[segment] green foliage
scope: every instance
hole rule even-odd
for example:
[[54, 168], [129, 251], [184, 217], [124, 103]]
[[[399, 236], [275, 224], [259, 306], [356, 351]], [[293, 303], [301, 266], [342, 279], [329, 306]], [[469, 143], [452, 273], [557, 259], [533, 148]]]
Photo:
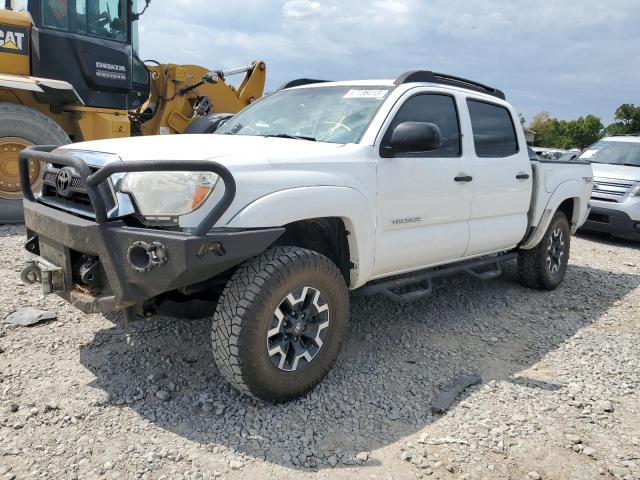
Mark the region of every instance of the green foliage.
[[613, 123], [607, 127], [607, 134], [610, 135], [635, 134], [640, 134], [640, 107], [637, 107], [633, 104], [624, 104], [617, 108], [615, 114], [614, 123]]
[[[574, 120], [559, 120], [550, 116], [548, 112], [544, 111], [535, 115], [528, 127], [536, 133], [535, 146], [565, 149], [577, 148], [584, 149], [606, 135], [616, 135], [633, 134], [640, 135], [640, 106], [637, 107], [633, 104], [623, 104], [616, 108], [614, 122], [605, 129], [600, 119], [593, 115], [587, 115]], [[522, 123], [524, 119], [520, 113], [519, 117]]]
[[535, 116], [530, 124], [529, 128], [536, 132], [535, 143], [536, 146], [564, 149], [578, 148], [583, 149], [595, 142], [604, 135], [604, 127], [600, 119], [593, 115], [589, 115], [573, 120], [568, 121], [564, 120], [559, 120], [550, 116], [548, 112], [540, 112]]

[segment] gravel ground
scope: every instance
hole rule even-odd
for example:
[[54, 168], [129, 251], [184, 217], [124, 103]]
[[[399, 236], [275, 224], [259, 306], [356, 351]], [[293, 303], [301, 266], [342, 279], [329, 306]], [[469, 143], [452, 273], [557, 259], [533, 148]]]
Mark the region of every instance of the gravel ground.
[[[640, 478], [640, 245], [591, 236], [576, 237], [566, 281], [556, 292], [535, 292], [518, 286], [512, 265], [500, 279], [484, 282], [465, 276], [439, 281], [431, 298], [408, 306], [399, 306], [382, 299], [353, 298], [350, 336], [335, 369], [320, 386], [304, 398], [278, 407], [243, 398], [222, 381], [209, 351], [209, 321], [184, 321], [162, 318], [127, 324], [118, 316], [83, 315], [56, 297], [43, 298], [38, 288], [20, 284], [24, 230], [19, 227], [0, 227], [0, 320], [20, 305], [55, 310], [58, 320], [31, 328], [12, 328], [0, 324], [0, 480], [38, 478], [251, 479], [412, 479], [416, 478], [471, 479], [543, 479]], [[439, 390], [461, 374], [481, 374], [484, 383], [468, 389], [444, 415], [432, 415], [430, 407]]]

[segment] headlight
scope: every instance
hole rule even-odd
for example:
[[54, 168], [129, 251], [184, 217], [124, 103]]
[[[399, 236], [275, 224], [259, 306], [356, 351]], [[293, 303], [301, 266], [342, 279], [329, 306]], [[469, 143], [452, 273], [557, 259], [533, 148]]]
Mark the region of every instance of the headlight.
[[118, 183], [118, 190], [125, 193], [129, 193], [134, 199], [140, 213], [145, 219], [154, 220], [166, 220], [186, 214], [200, 207], [213, 191], [219, 179], [217, 174], [206, 172], [137, 172], [135, 173], [127, 173]]

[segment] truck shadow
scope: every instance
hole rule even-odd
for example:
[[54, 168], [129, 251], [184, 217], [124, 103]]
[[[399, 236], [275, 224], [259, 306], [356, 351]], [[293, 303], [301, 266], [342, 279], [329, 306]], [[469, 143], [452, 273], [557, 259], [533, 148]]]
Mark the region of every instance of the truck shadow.
[[640, 276], [615, 273], [586, 267], [570, 266], [564, 285], [554, 292], [530, 291], [517, 285], [514, 266], [510, 264], [502, 278], [485, 282], [462, 276], [438, 282], [432, 298], [403, 307], [379, 298], [352, 298], [352, 317], [349, 339], [335, 368], [315, 390], [303, 398], [284, 405], [270, 405], [241, 396], [225, 383], [215, 367], [209, 345], [209, 322], [160, 319], [114, 327], [97, 333], [91, 343], [81, 350], [81, 363], [97, 377], [93, 386], [103, 389], [109, 396], [108, 404], [132, 409], [156, 426], [217, 452], [221, 447], [246, 456], [296, 468], [328, 468], [328, 457], [335, 456], [348, 465], [359, 451], [377, 449], [409, 436], [439, 419], [429, 409], [439, 390], [462, 373], [479, 373], [485, 382], [494, 379], [523, 382], [530, 388], [561, 389], [564, 385], [516, 378], [512, 375], [530, 367], [579, 331], [600, 318], [615, 302], [640, 285]]

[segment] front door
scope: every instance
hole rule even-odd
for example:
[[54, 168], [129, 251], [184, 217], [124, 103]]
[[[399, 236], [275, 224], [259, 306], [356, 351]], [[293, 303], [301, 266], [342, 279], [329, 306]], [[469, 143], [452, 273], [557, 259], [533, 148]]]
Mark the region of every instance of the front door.
[[395, 126], [403, 122], [412, 121], [433, 123], [439, 128], [443, 138], [442, 146], [437, 151], [397, 155], [392, 158], [378, 158], [378, 200], [377, 235], [374, 274], [378, 276], [385, 274], [410, 270], [463, 257], [467, 248], [470, 233], [468, 223], [472, 199], [472, 185], [465, 181], [470, 166], [463, 155], [458, 107], [455, 96], [430, 92], [410, 93], [399, 104], [382, 140], [381, 150], [389, 139]]

